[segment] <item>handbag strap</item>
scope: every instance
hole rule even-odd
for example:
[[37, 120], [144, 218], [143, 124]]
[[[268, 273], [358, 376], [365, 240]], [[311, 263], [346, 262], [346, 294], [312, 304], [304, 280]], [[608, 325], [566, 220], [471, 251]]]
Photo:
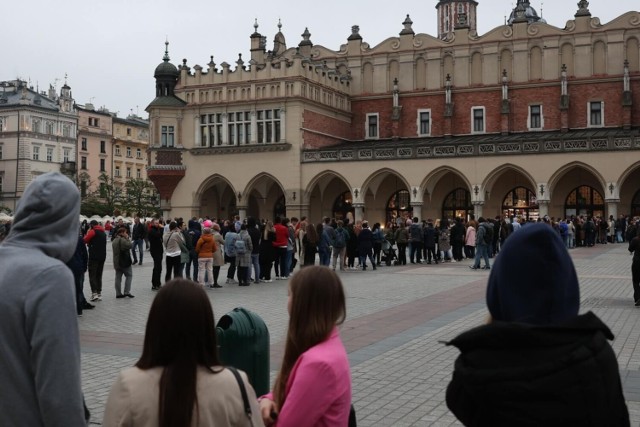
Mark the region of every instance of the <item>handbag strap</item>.
[[233, 366], [226, 367], [232, 372], [239, 386], [241, 393], [243, 401], [245, 413], [249, 420], [251, 426], [253, 427], [252, 412], [247, 393], [245, 385], [238, 371]]

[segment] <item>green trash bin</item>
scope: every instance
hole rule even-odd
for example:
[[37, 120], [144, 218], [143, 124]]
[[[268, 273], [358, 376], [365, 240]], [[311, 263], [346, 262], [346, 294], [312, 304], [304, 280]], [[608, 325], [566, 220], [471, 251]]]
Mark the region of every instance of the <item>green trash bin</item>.
[[269, 381], [270, 345], [268, 328], [262, 318], [250, 311], [243, 308], [236, 308], [220, 318], [218, 322], [216, 330], [219, 349], [219, 355], [223, 364], [232, 366], [247, 373], [250, 382], [258, 397], [270, 391]]

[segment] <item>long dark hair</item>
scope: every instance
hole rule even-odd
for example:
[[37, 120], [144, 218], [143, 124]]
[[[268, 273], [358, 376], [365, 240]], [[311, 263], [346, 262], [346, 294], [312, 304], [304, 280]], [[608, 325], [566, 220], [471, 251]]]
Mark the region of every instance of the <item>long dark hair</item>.
[[346, 304], [343, 286], [339, 277], [327, 267], [319, 266], [308, 266], [296, 273], [291, 280], [289, 291], [291, 295], [290, 316], [285, 346], [285, 350], [281, 369], [275, 382], [274, 397], [278, 407], [282, 408], [286, 399], [285, 389], [292, 369], [300, 355], [312, 347], [328, 339], [334, 327], [344, 322], [346, 315]]
[[188, 280], [179, 278], [167, 282], [157, 294], [151, 306], [146, 327], [143, 352], [136, 366], [144, 370], [156, 367], [164, 367], [159, 386], [159, 427], [191, 426], [194, 409], [198, 404], [196, 391], [198, 366], [202, 366], [214, 373], [218, 373], [210, 367], [221, 365], [217, 354], [215, 325], [213, 311], [207, 295], [199, 285]]

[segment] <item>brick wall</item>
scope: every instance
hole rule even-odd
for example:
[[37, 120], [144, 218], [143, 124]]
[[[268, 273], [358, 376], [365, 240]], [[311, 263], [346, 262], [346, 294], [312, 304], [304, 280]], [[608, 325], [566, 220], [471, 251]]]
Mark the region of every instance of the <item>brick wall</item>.
[[172, 150], [160, 150], [156, 151], [156, 160], [155, 165], [182, 165], [182, 153], [177, 150]]
[[303, 114], [303, 128], [312, 130], [319, 133], [305, 131], [303, 135], [304, 144], [305, 148], [320, 148], [338, 144], [351, 137], [351, 123], [332, 117], [309, 110], [305, 110]]
[[[587, 102], [601, 100], [605, 103], [605, 126], [623, 126], [622, 87], [622, 79], [621, 81], [596, 83], [569, 82], [570, 107], [568, 113], [570, 128], [587, 128]], [[544, 130], [557, 130], [561, 128], [560, 115], [560, 83], [554, 83], [549, 85], [516, 89], [510, 88], [509, 95], [510, 101], [509, 132], [528, 132], [529, 105], [539, 104], [543, 106]], [[496, 86], [488, 89], [482, 88], [472, 92], [453, 92], [454, 113], [452, 119], [452, 135], [463, 135], [471, 133], [471, 108], [475, 106], [485, 106], [486, 133], [501, 133], [501, 88]], [[399, 134], [401, 138], [417, 138], [417, 115], [419, 109], [431, 109], [431, 136], [441, 136], [445, 135], [444, 100], [444, 92], [433, 94], [402, 95], [400, 102], [402, 109]], [[353, 124], [351, 128], [351, 139], [364, 140], [366, 115], [370, 113], [378, 113], [380, 120], [380, 139], [392, 138], [392, 97], [381, 99], [361, 99], [352, 101]], [[640, 81], [636, 80], [632, 82], [633, 101], [632, 114], [632, 126], [640, 126]]]

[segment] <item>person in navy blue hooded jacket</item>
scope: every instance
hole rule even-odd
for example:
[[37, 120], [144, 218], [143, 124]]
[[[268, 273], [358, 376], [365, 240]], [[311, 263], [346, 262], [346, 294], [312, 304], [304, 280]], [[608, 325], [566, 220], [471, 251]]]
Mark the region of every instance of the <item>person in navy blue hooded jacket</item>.
[[458, 347], [461, 353], [455, 362], [453, 376], [446, 393], [447, 406], [465, 426], [629, 426], [629, 417], [623, 394], [616, 356], [608, 341], [614, 339], [611, 330], [592, 312], [579, 315], [579, 283], [573, 263], [558, 233], [546, 224], [531, 224], [509, 238], [500, 252], [489, 279], [486, 298], [491, 318], [490, 323], [465, 332], [447, 344]]

